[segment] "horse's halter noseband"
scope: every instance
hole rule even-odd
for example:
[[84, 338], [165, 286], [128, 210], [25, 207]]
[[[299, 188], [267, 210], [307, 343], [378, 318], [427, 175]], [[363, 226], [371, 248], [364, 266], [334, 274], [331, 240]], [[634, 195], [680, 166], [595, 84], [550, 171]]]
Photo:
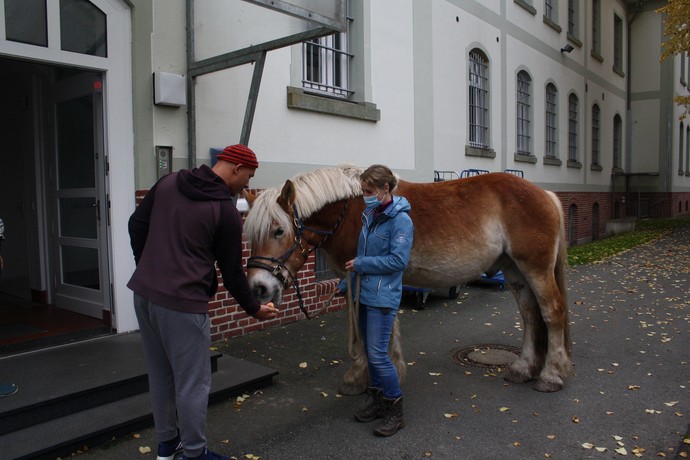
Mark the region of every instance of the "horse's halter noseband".
[[[292, 273], [285, 264], [298, 247], [304, 261], [306, 261], [310, 254], [322, 246], [325, 241], [333, 234], [341, 223], [345, 215], [348, 205], [349, 200], [346, 199], [342, 210], [331, 230], [325, 231], [306, 226], [303, 221], [299, 216], [295, 204], [292, 205], [293, 215], [293, 224], [295, 228], [295, 235], [294, 242], [290, 248], [280, 257], [252, 256], [248, 258], [247, 268], [259, 268], [269, 271], [272, 275], [278, 279], [285, 289], [290, 288], [290, 280], [292, 280], [292, 285], [295, 289], [299, 302], [299, 306], [301, 310], [308, 319], [312, 319], [307, 310], [306, 310], [296, 274]], [[306, 230], [324, 237], [318, 243], [308, 248], [303, 245], [303, 235]], [[288, 273], [287, 277], [283, 275], [283, 270]], [[262, 260], [270, 261], [270, 264], [262, 262]]]

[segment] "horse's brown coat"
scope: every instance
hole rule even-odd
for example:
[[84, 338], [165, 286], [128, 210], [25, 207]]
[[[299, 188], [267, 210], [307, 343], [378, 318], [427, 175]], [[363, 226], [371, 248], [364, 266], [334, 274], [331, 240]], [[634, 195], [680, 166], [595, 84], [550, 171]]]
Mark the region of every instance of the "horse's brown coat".
[[[569, 336], [565, 278], [566, 254], [562, 209], [556, 196], [519, 177], [503, 173], [493, 173], [462, 179], [433, 183], [412, 183], [401, 180], [394, 193], [406, 197], [411, 205], [410, 215], [416, 227], [411, 259], [404, 276], [404, 284], [413, 286], [446, 289], [475, 279], [483, 273], [492, 274], [502, 269], [508, 287], [516, 298], [523, 319], [524, 333], [521, 357], [510, 367], [507, 380], [521, 383], [538, 377], [535, 388], [542, 391], [556, 391], [562, 388], [570, 368]], [[345, 261], [354, 257], [361, 221], [362, 199], [348, 191], [342, 198], [326, 204], [309, 216], [299, 215], [305, 229], [300, 249], [308, 249], [320, 243], [328, 257], [332, 268], [342, 273]], [[280, 257], [294, 244], [295, 227], [272, 219], [271, 237], [262, 241], [252, 238], [252, 255]], [[283, 288], [266, 270], [248, 269], [248, 278], [260, 301], [280, 301]], [[298, 189], [299, 178], [286, 182], [277, 201], [281, 209], [293, 219], [292, 205], [304, 198]], [[363, 386], [366, 382], [366, 365], [354, 363], [344, 378], [346, 385]], [[285, 264], [292, 275], [305, 263], [302, 251], [293, 251]], [[250, 236], [257, 231], [253, 214], [263, 212], [254, 205], [248, 216], [246, 227]], [[343, 211], [346, 199], [348, 205], [342, 220], [329, 237], [307, 230], [331, 231]], [[356, 180], [356, 174], [347, 180]]]

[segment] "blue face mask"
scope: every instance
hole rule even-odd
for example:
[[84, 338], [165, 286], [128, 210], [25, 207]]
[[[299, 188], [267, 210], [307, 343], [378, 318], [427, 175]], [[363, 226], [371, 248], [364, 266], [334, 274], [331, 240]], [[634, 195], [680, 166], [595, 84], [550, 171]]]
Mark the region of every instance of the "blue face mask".
[[378, 194], [374, 195], [368, 196], [363, 196], [363, 199], [366, 207], [369, 208], [377, 206], [381, 204], [381, 200], [378, 199]]

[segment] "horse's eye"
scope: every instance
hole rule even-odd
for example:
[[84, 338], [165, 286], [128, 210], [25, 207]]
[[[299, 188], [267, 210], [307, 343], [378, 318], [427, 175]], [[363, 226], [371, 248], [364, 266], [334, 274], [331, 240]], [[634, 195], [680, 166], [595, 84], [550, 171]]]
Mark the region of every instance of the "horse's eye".
[[284, 234], [284, 230], [281, 228], [277, 228], [274, 234], [274, 236], [277, 238], [283, 235]]

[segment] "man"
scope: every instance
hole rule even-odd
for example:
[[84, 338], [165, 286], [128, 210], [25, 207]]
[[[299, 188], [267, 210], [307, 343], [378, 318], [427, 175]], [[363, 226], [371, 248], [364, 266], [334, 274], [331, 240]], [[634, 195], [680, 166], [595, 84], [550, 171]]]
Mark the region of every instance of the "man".
[[249, 315], [262, 320], [276, 318], [278, 310], [271, 303], [261, 306], [250, 290], [242, 265], [242, 219], [233, 202], [233, 197], [247, 187], [258, 165], [255, 153], [245, 145], [226, 146], [212, 169], [207, 166], [172, 173], [159, 179], [129, 219], [129, 231], [137, 269], [127, 285], [134, 291], [134, 305], [140, 328], [149, 377], [150, 395], [156, 432], [159, 442], [157, 460], [171, 460], [183, 450], [183, 459], [228, 459], [208, 450], [205, 435], [206, 414], [211, 382], [210, 355], [210, 322], [208, 314], [208, 302], [217, 291], [216, 262], [222, 274], [225, 287]]

